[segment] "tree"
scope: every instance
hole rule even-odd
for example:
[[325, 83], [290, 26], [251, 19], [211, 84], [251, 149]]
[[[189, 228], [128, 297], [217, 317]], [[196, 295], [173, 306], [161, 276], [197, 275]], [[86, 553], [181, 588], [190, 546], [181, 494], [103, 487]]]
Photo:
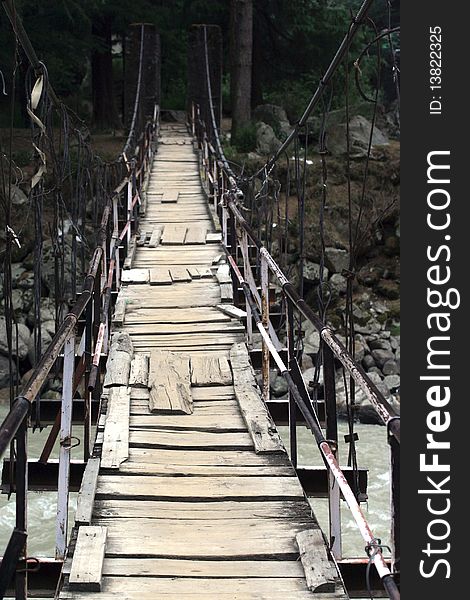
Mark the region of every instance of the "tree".
[[253, 41], [253, 0], [231, 0], [230, 40], [231, 72], [232, 131], [232, 138], [236, 139], [238, 133], [243, 125], [250, 121], [251, 115], [252, 69]]

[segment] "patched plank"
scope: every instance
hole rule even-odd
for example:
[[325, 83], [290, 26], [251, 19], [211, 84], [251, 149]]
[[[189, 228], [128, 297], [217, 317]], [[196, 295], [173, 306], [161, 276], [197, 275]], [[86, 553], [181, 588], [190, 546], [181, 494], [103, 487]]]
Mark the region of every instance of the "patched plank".
[[165, 351], [153, 351], [150, 358], [149, 381], [150, 392], [149, 403], [149, 407], [152, 412], [178, 412], [188, 414], [193, 412], [193, 404], [190, 385], [190, 362], [189, 357], [183, 355]]
[[93, 591], [101, 591], [101, 586], [103, 562], [105, 553], [107, 534], [107, 528], [103, 526], [83, 526], [79, 528], [76, 546], [74, 551], [69, 579], [69, 584], [71, 589]]

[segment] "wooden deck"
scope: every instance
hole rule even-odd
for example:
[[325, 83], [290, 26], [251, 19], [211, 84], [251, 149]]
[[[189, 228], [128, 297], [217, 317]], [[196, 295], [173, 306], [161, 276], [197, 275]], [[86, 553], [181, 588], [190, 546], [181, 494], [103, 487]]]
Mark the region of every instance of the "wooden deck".
[[[162, 127], [162, 139], [152, 170], [145, 213], [133, 263], [129, 265], [119, 297], [120, 325], [113, 337], [102, 412], [95, 449], [84, 478], [60, 599], [134, 599], [138, 600], [223, 599], [328, 599], [347, 598], [333, 563], [329, 562], [321, 534], [287, 455], [255, 387], [244, 344], [244, 330], [240, 322], [216, 307], [221, 303], [221, 284], [216, 273], [225, 259], [200, 182], [197, 157], [187, 132], [181, 125]], [[318, 587], [314, 595], [308, 588]]]

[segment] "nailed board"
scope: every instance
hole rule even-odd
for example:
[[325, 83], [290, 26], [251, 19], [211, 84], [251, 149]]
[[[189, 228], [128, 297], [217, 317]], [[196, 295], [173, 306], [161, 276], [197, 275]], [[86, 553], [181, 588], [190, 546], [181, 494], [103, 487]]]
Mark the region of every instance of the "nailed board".
[[192, 280], [191, 276], [186, 268], [182, 267], [173, 267], [173, 265], [170, 269], [170, 274], [173, 282], [189, 282]]
[[260, 396], [253, 369], [250, 364], [246, 343], [239, 343], [233, 345], [230, 351], [230, 359], [232, 367], [235, 394], [248, 429], [251, 435], [257, 453], [285, 452], [285, 449], [271, 417]]
[[202, 356], [191, 358], [191, 382], [192, 386], [209, 386], [230, 385], [233, 383], [231, 370], [227, 359], [222, 357], [213, 357]]
[[113, 318], [113, 323], [119, 327], [123, 325], [125, 319], [126, 307], [126, 302], [124, 298], [119, 293], [118, 295], [114, 309]]
[[168, 268], [162, 267], [154, 267], [149, 270], [149, 277], [150, 285], [171, 285], [173, 281]]
[[206, 238], [206, 243], [218, 243], [222, 242], [222, 234], [218, 232], [216, 233], [207, 233]]
[[107, 409], [107, 413], [103, 438], [103, 445], [101, 459], [101, 468], [117, 469], [124, 460], [127, 460], [129, 453], [129, 426], [130, 404], [130, 388], [120, 387], [111, 388], [108, 400]]
[[73, 556], [71, 569], [69, 579], [69, 586], [73, 589], [92, 591], [101, 591], [102, 569], [105, 552], [107, 535], [107, 528], [103, 526], [81, 526], [78, 531], [77, 541]]
[[185, 239], [185, 244], [205, 244], [206, 241], [207, 227], [203, 225], [190, 225], [188, 228]]
[[190, 362], [189, 357], [165, 351], [153, 351], [150, 357], [149, 380], [150, 393], [149, 400], [149, 409], [153, 412], [174, 412], [190, 414], [194, 411], [190, 385]]
[[162, 234], [162, 229], [159, 228], [155, 228], [152, 232], [149, 242], [148, 246], [151, 248], [157, 247], [160, 242], [160, 241]]
[[100, 462], [100, 458], [90, 457], [86, 465], [77, 500], [77, 507], [75, 515], [75, 523], [80, 524], [87, 525], [91, 523], [93, 511], [93, 505], [96, 491]]
[[176, 245], [183, 244], [186, 235], [187, 225], [179, 225], [167, 224], [164, 228], [161, 240], [161, 243], [167, 245]]
[[132, 361], [131, 366], [129, 381], [129, 386], [134, 387], [148, 389], [149, 363], [149, 355], [140, 353], [135, 355]]
[[133, 268], [122, 272], [121, 277], [121, 283], [143, 284], [148, 283], [149, 279], [149, 270], [140, 268]]
[[139, 428], [130, 432], [130, 443], [132, 447], [149, 448], [212, 449], [253, 449], [253, 443], [250, 435], [244, 432], [230, 433], [216, 433], [196, 430], [150, 429]]
[[299, 532], [296, 537], [296, 542], [299, 549], [301, 561], [309, 590], [315, 593], [325, 592], [334, 592], [339, 577], [333, 562], [328, 559], [326, 552], [326, 544], [321, 532], [319, 529], [311, 529], [305, 531]]
[[179, 194], [177, 191], [172, 190], [168, 190], [164, 192], [163, 193], [161, 202], [164, 203], [176, 203], [178, 202]]
[[229, 304], [220, 304], [215, 307], [223, 313], [229, 316], [237, 319], [241, 319], [247, 316], [246, 312], [233, 305]]
[[127, 386], [129, 380], [130, 368], [134, 353], [132, 341], [128, 333], [121, 332], [115, 332], [112, 337], [110, 349], [106, 365], [106, 373], [104, 383], [104, 388], [115, 386]]
[[124, 269], [131, 269], [135, 254], [136, 250], [136, 238], [135, 233], [131, 238], [129, 243], [127, 255], [124, 261], [123, 268]]

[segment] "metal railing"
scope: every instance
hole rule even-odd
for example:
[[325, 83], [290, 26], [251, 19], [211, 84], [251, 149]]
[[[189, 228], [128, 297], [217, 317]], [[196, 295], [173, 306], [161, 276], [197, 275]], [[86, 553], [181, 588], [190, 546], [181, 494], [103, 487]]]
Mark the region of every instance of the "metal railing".
[[[27, 383], [14, 401], [0, 428], [0, 459], [11, 446], [10, 463], [15, 472], [14, 485], [16, 508], [16, 521], [0, 566], [0, 599], [14, 577], [16, 599], [27, 598], [28, 569], [32, 567], [27, 555], [28, 437], [28, 417], [53, 368], [62, 368], [62, 397], [57, 415], [39, 459], [40, 463], [47, 463], [57, 438], [59, 438], [58, 490], [55, 555], [58, 560], [64, 560], [67, 546], [70, 468], [72, 448], [77, 445], [72, 434], [72, 417], [75, 393], [81, 384], [84, 390], [83, 453], [85, 462], [89, 457], [92, 446], [92, 402], [101, 398], [100, 370], [107, 353], [114, 293], [120, 290], [120, 270], [139, 227], [139, 214], [148, 183], [149, 173], [159, 131], [160, 110], [156, 104], [152, 117], [140, 130], [136, 114], [141, 112], [140, 76], [136, 88], [134, 116], [127, 140], [119, 159], [120, 180], [107, 194], [96, 241], [78, 299], [58, 328]], [[19, 19], [6, 0], [4, 6], [20, 41], [34, 69], [37, 58]], [[51, 87], [47, 92], [54, 104], [60, 104]]]

